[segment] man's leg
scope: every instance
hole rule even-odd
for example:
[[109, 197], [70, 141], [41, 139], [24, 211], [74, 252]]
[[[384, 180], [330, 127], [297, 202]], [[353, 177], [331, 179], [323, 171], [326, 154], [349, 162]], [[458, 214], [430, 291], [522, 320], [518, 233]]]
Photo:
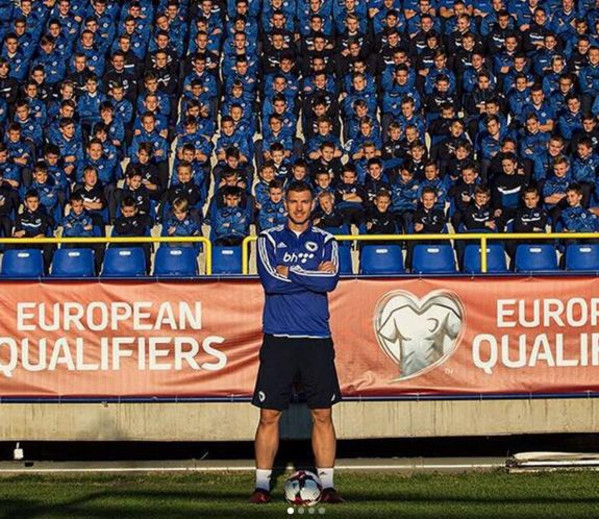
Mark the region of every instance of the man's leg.
[[332, 408], [324, 409], [312, 409], [311, 412], [313, 422], [312, 433], [312, 446], [318, 475], [323, 485], [323, 488], [334, 488], [333, 479], [336, 451], [336, 436], [334, 426], [332, 419]]
[[[260, 409], [260, 420], [256, 431], [255, 440], [255, 457], [257, 470], [266, 470], [271, 471], [273, 467], [274, 461], [279, 445], [279, 422], [283, 412], [271, 409]], [[269, 486], [264, 487], [256, 485], [259, 488], [263, 488], [269, 491]]]

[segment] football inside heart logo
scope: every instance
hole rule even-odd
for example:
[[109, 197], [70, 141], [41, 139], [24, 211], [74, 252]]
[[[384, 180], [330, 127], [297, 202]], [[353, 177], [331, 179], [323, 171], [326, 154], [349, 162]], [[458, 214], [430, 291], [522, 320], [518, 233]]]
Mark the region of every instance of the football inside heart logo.
[[465, 318], [464, 307], [458, 296], [450, 291], [442, 290], [433, 291], [420, 299], [410, 292], [402, 290], [397, 290], [385, 294], [377, 303], [374, 314], [374, 329], [378, 344], [385, 353], [399, 368], [400, 374], [396, 381], [403, 380], [420, 375], [444, 363], [456, 350], [460, 340]]

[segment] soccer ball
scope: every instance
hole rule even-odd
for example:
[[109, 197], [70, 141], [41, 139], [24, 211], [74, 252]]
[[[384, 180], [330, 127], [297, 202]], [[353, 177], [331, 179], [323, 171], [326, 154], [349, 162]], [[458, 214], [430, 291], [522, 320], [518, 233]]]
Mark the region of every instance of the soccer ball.
[[320, 501], [322, 490], [322, 485], [317, 475], [309, 471], [301, 470], [296, 472], [287, 479], [284, 488], [285, 498], [289, 504], [297, 506], [305, 506], [310, 507], [315, 505]]

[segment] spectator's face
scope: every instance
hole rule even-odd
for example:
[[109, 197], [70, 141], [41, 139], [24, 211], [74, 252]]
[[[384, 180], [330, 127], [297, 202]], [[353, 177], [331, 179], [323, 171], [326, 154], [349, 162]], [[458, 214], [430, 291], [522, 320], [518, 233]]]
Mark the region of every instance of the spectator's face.
[[571, 112], [576, 113], [579, 111], [581, 103], [578, 99], [579, 98], [572, 98], [568, 100], [568, 107]]
[[[325, 189], [329, 187], [331, 183], [331, 178], [329, 174], [327, 173], [321, 173], [316, 176], [316, 183], [321, 189]], [[321, 203], [322, 205], [322, 200]]]
[[489, 195], [485, 193], [476, 193], [474, 196], [475, 202], [478, 206], [482, 206], [486, 205], [489, 201]]
[[371, 177], [375, 179], [378, 179], [381, 175], [381, 167], [378, 163], [374, 163], [369, 166], [368, 167], [368, 171]]
[[280, 164], [283, 162], [284, 158], [284, 150], [272, 150], [271, 155], [273, 160], [276, 164]]
[[122, 71], [124, 68], [124, 57], [119, 55], [115, 55], [112, 60], [113, 67], [118, 71]]
[[324, 212], [329, 213], [333, 210], [333, 198], [330, 196], [323, 196], [320, 200], [320, 205]]
[[411, 153], [413, 159], [417, 161], [419, 161], [423, 158], [424, 154], [424, 150], [421, 146], [416, 146], [412, 148]]
[[[364, 158], [367, 159], [374, 158], [376, 154], [376, 149], [373, 145], [368, 145], [363, 148], [364, 154]], [[377, 166], [374, 165], [370, 167], [375, 167], [380, 169], [380, 166], [376, 165]]]
[[48, 153], [45, 155], [45, 159], [48, 164], [52, 166], [57, 164], [58, 162], [59, 157], [57, 154], [53, 153]]
[[413, 104], [411, 103], [402, 103], [401, 108], [402, 113], [405, 117], [410, 118], [412, 117], [414, 110]]
[[433, 22], [431, 18], [427, 17], [422, 19], [421, 24], [421, 28], [424, 33], [429, 32], [433, 27]]
[[472, 184], [474, 183], [477, 176], [477, 173], [472, 170], [468, 169], [466, 169], [462, 171], [462, 177], [463, 181], [467, 184]]
[[554, 157], [560, 155], [562, 152], [563, 148], [563, 144], [561, 144], [558, 140], [550, 139], [549, 143], [548, 144], [548, 150], [550, 155]]
[[10, 38], [5, 41], [6, 48], [9, 53], [14, 53], [16, 52], [18, 48], [18, 44], [17, 40], [13, 38]]
[[559, 163], [555, 165], [554, 166], [554, 172], [555, 176], [562, 178], [566, 176], [568, 168], [567, 164], [563, 163]]
[[586, 40], [579, 40], [577, 47], [579, 53], [584, 55], [588, 52], [590, 45], [590, 43]]
[[81, 38], [81, 42], [84, 47], [91, 47], [93, 44], [93, 34], [88, 32], [86, 32], [82, 34]]
[[508, 52], [513, 52], [516, 50], [517, 46], [517, 42], [516, 38], [512, 37], [505, 39], [505, 42], [506, 48]]
[[468, 153], [467, 149], [461, 146], [456, 149], [456, 158], [459, 160], [463, 160], [467, 158], [468, 157]]
[[65, 126], [64, 125], [63, 132], [65, 136], [65, 137], [69, 138], [73, 137], [75, 131], [75, 127], [74, 124], [69, 124]]
[[182, 183], [187, 183], [191, 180], [192, 176], [191, 168], [187, 167], [180, 167], [177, 173], [179, 182]]
[[174, 209], [173, 213], [178, 221], [184, 221], [188, 214], [186, 210], [182, 210]]
[[334, 148], [329, 146], [324, 146], [326, 147], [323, 147], [321, 152], [322, 156], [325, 161], [330, 162], [334, 157], [334, 153], [335, 149]]
[[275, 172], [273, 168], [269, 166], [268, 167], [264, 167], [261, 173], [261, 178], [262, 176], [263, 181], [267, 183], [271, 181], [275, 178]]
[[89, 154], [92, 159], [93, 160], [97, 160], [101, 158], [102, 156], [103, 151], [102, 146], [100, 143], [94, 143], [90, 145], [89, 150]]
[[35, 197], [29, 197], [25, 200], [25, 204], [27, 208], [30, 212], [36, 212], [39, 207], [40, 201], [39, 203], [39, 199], [36, 195]]
[[151, 117], [144, 117], [142, 123], [144, 130], [149, 133], [153, 132], [155, 128], [155, 123], [153, 118]]
[[450, 127], [451, 135], [454, 137], [458, 137], [462, 134], [463, 130], [463, 129], [462, 125], [458, 122], [457, 121], [452, 123]]
[[383, 213], [387, 211], [390, 205], [391, 201], [389, 197], [387, 196], [377, 196], [375, 199], [375, 205], [378, 211]]
[[590, 49], [588, 53], [589, 59], [590, 62], [594, 65], [598, 64], [599, 62], [599, 49]]
[[526, 127], [528, 132], [533, 133], [537, 133], [539, 129], [539, 124], [538, 120], [534, 119], [528, 119], [526, 122]]
[[95, 93], [97, 90], [97, 82], [94, 80], [88, 80], [86, 83], [86, 87], [89, 93]]
[[580, 205], [582, 198], [582, 194], [577, 192], [573, 190], [568, 190], [566, 194], [567, 201], [570, 207], [575, 207], [579, 205]]
[[411, 181], [413, 177], [412, 173], [410, 171], [406, 169], [402, 169], [400, 173], [400, 177], [403, 183], [407, 183]]
[[48, 178], [48, 176], [47, 171], [46, 171], [42, 169], [39, 169], [34, 171], [33, 176], [36, 182], [40, 184], [45, 184]]
[[572, 86], [572, 81], [568, 78], [561, 78], [559, 82], [559, 86], [561, 93], [565, 94], [569, 92]]
[[429, 192], [422, 194], [421, 200], [424, 207], [424, 208], [428, 210], [432, 209], [437, 201], [437, 197], [432, 193], [427, 193]]
[[23, 121], [27, 119], [29, 115], [29, 110], [27, 106], [20, 106], [16, 108], [16, 113], [19, 119]]
[[124, 95], [124, 91], [122, 87], [113, 87], [112, 91], [112, 95], [113, 97], [116, 101], [120, 101], [123, 99]]
[[516, 165], [513, 161], [508, 159], [504, 159], [502, 162], [502, 168], [504, 173], [510, 175], [516, 172]]
[[121, 212], [124, 218], [130, 218], [134, 216], [137, 212], [137, 208], [134, 204], [133, 206], [122, 206], [121, 208]]
[[227, 195], [224, 197], [226, 207], [233, 208], [238, 206], [240, 201], [240, 200], [239, 196], [235, 195], [229, 195], [231, 194]]
[[142, 184], [142, 176], [137, 174], [132, 176], [127, 179], [129, 187], [133, 190], [135, 190], [139, 189]]
[[594, 129], [596, 124], [594, 119], [584, 119], [583, 122], [583, 127], [585, 131], [591, 133]]
[[354, 184], [356, 179], [356, 174], [352, 171], [344, 171], [342, 177], [343, 182], [347, 184]]
[[425, 178], [430, 181], [434, 180], [437, 178], [437, 174], [438, 174], [436, 166], [432, 165], [429, 165], [425, 167]]
[[537, 10], [534, 15], [534, 19], [536, 24], [540, 25], [544, 25], [546, 21], [546, 14], [541, 10]]
[[283, 197], [283, 192], [281, 188], [270, 188], [269, 191], [269, 197], [272, 202], [277, 203], [281, 201]]
[[321, 135], [328, 135], [330, 132], [330, 124], [326, 121], [322, 121], [318, 123], [318, 130]]
[[92, 187], [96, 185], [97, 181], [97, 174], [95, 170], [86, 170], [84, 173], [84, 182], [87, 186]]
[[462, 17], [457, 19], [457, 27], [458, 31], [462, 32], [466, 31], [469, 27], [469, 21], [466, 17]]
[[231, 121], [224, 121], [222, 125], [222, 130], [225, 135], [230, 136], [233, 134], [234, 130], [234, 123]]
[[531, 93], [531, 99], [534, 104], [539, 105], [544, 101], [544, 95], [542, 91], [543, 90], [533, 90]]
[[588, 157], [591, 153], [593, 149], [585, 144], [580, 144], [580, 142], [577, 146], [577, 152], [580, 157], [584, 158]]
[[536, 193], [525, 193], [524, 198], [524, 202], [526, 207], [530, 209], [536, 208], [539, 202], [539, 195]]
[[74, 200], [70, 202], [71, 208], [71, 210], [74, 214], [78, 216], [82, 214], [84, 207], [83, 201], [79, 200]]

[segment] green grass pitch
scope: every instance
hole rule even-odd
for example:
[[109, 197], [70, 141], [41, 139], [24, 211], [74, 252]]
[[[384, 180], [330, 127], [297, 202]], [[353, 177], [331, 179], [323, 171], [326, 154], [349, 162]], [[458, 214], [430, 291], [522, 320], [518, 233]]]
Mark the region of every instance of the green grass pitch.
[[599, 474], [592, 472], [525, 474], [511, 475], [498, 471], [489, 473], [400, 475], [395, 473], [341, 472], [336, 475], [336, 485], [349, 502], [342, 505], [315, 506], [315, 510], [290, 510], [282, 496], [283, 477], [279, 478], [271, 504], [259, 506], [246, 504], [253, 482], [253, 475], [236, 473], [153, 473], [118, 475], [25, 475], [0, 477], [0, 519], [122, 519], [126, 518], [157, 519], [279, 518], [290, 517], [359, 518], [371, 519], [380, 518], [454, 518], [458, 519], [511, 518], [599, 518]]

